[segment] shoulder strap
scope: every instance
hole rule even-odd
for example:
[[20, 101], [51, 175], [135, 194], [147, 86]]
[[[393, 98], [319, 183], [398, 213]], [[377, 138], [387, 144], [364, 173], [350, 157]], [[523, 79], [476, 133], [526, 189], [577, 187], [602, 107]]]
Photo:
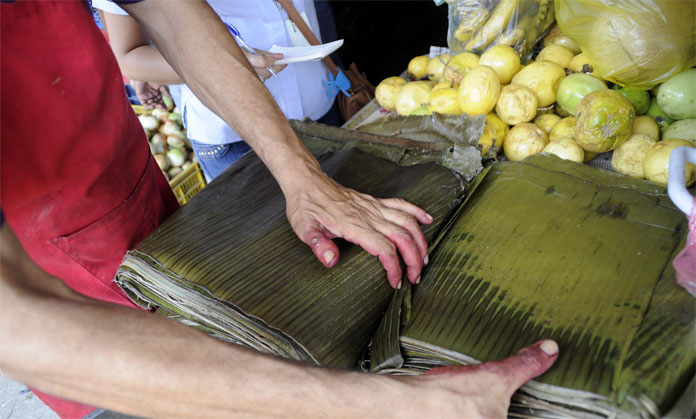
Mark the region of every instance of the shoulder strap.
[[[290, 19], [297, 27], [311, 45], [319, 45], [320, 43], [314, 34], [300, 15], [292, 3], [292, 0], [277, 0], [282, 7], [284, 8]], [[332, 74], [335, 76], [340, 72], [338, 68], [328, 55], [322, 59], [322, 60]]]

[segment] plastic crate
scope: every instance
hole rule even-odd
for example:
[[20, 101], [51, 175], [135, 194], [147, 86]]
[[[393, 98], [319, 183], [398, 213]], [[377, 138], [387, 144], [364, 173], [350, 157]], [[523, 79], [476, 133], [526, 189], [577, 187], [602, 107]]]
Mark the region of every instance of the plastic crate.
[[183, 205], [199, 192], [206, 184], [205, 176], [198, 162], [194, 162], [191, 166], [175, 177], [169, 182], [172, 189], [180, 205]]

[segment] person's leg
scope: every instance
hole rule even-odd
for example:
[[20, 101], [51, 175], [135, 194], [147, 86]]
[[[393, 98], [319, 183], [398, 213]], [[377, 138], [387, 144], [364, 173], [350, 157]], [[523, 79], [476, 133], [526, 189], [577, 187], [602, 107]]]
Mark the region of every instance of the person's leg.
[[216, 145], [217, 144], [206, 144], [192, 140], [192, 145], [198, 161], [204, 173], [208, 183], [220, 174], [239, 158], [251, 149], [249, 145], [243, 141], [232, 143]]

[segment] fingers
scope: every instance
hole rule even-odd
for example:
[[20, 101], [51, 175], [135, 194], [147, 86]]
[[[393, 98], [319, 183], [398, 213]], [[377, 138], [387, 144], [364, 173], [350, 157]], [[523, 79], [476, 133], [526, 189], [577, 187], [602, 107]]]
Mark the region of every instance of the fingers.
[[327, 233], [317, 225], [310, 227], [308, 232], [304, 236], [304, 242], [309, 245], [317, 258], [325, 267], [332, 267], [337, 264], [339, 257], [338, 249], [334, 242], [331, 239], [333, 235]]
[[477, 374], [488, 373], [494, 376], [492, 384], [505, 386], [503, 393], [508, 399], [514, 392], [528, 381], [540, 375], [549, 369], [558, 357], [558, 345], [552, 340], [542, 340], [530, 346], [523, 348], [514, 355], [503, 360], [470, 366], [463, 366], [441, 367], [430, 370], [426, 375], [439, 375], [462, 376], [469, 374]]
[[[255, 50], [259, 53], [255, 55], [245, 52], [247, 58], [258, 75], [264, 80], [269, 78], [281, 71], [287, 66], [286, 64], [282, 65], [276, 65], [275, 60], [282, 58], [283, 54], [275, 54], [260, 50]], [[273, 74], [269, 69], [269, 68], [273, 70]]]
[[413, 216], [422, 224], [428, 225], [432, 223], [433, 217], [428, 213], [424, 210], [414, 204], [402, 199], [398, 198], [393, 198], [389, 199], [382, 199], [383, 203], [391, 208], [401, 211], [405, 212]]

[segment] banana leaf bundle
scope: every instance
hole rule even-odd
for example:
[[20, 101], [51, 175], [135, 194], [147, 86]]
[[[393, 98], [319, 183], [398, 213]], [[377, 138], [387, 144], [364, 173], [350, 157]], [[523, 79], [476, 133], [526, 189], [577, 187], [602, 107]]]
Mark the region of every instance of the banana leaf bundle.
[[[274, 179], [257, 156], [252, 153], [246, 155], [198, 194], [125, 257], [117, 275], [117, 282], [132, 299], [143, 307], [159, 307], [162, 314], [179, 320], [219, 338], [266, 353], [333, 367], [356, 368], [358, 359], [367, 346], [394, 291], [389, 287], [383, 268], [377, 259], [356, 246], [339, 240], [340, 262], [335, 268], [327, 269], [317, 261], [310, 248], [298, 240], [286, 219], [284, 198]], [[422, 229], [431, 242], [461, 201], [467, 182], [462, 176], [435, 163], [415, 164], [421, 162], [449, 158], [451, 144], [388, 139], [295, 121], [295, 126], [310, 149], [317, 154], [323, 169], [340, 184], [377, 197], [401, 197], [426, 209], [436, 221]], [[480, 157], [468, 170], [474, 173], [480, 168]], [[391, 161], [411, 164], [403, 167]], [[472, 119], [471, 124], [481, 123]]]
[[[693, 382], [696, 357], [694, 299], [676, 285], [671, 262], [683, 243], [687, 219], [673, 206], [660, 186], [546, 156], [537, 155], [521, 163], [502, 162], [494, 164], [478, 177], [460, 208], [436, 243], [420, 285], [396, 293], [372, 343], [370, 369], [376, 373], [417, 374], [439, 365], [466, 364], [503, 358], [544, 337], [558, 341], [561, 355], [549, 371], [524, 386], [514, 397], [509, 415], [524, 417], [573, 417], [660, 416], [676, 405], [673, 416], [694, 415]], [[676, 403], [683, 393], [687, 402]]]

